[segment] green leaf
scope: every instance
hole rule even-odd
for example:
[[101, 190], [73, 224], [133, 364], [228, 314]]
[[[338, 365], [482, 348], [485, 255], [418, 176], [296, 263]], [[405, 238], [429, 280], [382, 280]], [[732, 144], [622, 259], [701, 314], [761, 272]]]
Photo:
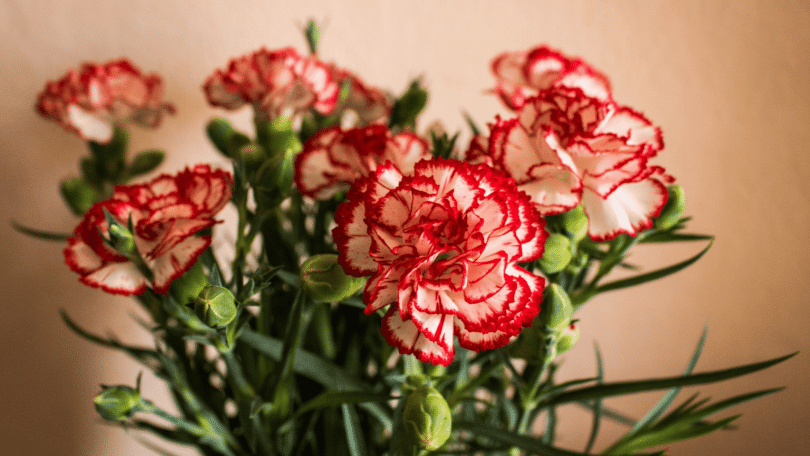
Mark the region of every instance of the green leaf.
[[709, 243], [709, 245], [696, 255], [684, 261], [671, 266], [628, 278], [607, 283], [599, 286], [595, 288], [595, 294], [638, 285], [664, 277], [675, 273], [691, 265], [700, 259], [711, 247], [713, 243]]
[[302, 415], [307, 412], [321, 408], [334, 407], [340, 405], [367, 402], [386, 402], [395, 398], [387, 394], [370, 393], [365, 391], [326, 391], [306, 403], [296, 410], [295, 417]]
[[[589, 455], [595, 443], [599, 430], [603, 412], [603, 402], [601, 398], [594, 399], [593, 408], [594, 415], [592, 425], [592, 429], [584, 452]], [[603, 364], [600, 351], [598, 345], [595, 345], [595, 353], [597, 365], [597, 384], [603, 384], [604, 380], [604, 375]]]
[[346, 435], [349, 447], [350, 453], [353, 456], [364, 456], [368, 454], [364, 437], [364, 433], [361, 427], [358, 415], [353, 405], [345, 403], [341, 405], [341, 407]]
[[547, 407], [564, 403], [587, 400], [597, 398], [615, 396], [655, 390], [712, 383], [734, 378], [765, 369], [782, 362], [796, 355], [798, 351], [788, 355], [761, 362], [749, 364], [728, 369], [690, 375], [638, 381], [609, 383], [568, 391], [549, 398], [541, 402], [537, 407]]
[[[526, 450], [532, 454], [543, 456], [585, 456], [585, 454], [558, 448], [543, 444], [540, 440], [529, 436], [523, 435], [504, 429], [477, 422], [463, 421], [454, 421], [453, 426], [454, 430], [466, 430], [476, 435], [480, 436]], [[660, 455], [664, 453], [654, 453]]]
[[126, 170], [127, 178], [130, 178], [148, 173], [155, 170], [163, 161], [165, 157], [165, 153], [159, 150], [148, 150], [139, 153], [136, 155]]
[[311, 54], [316, 54], [320, 39], [320, 28], [314, 19], [310, 19], [307, 24], [305, 31], [305, 35], [309, 49]]
[[274, 391], [273, 406], [271, 412], [274, 416], [281, 418], [286, 416], [289, 410], [289, 392], [292, 386], [293, 367], [301, 333], [301, 324], [303, 309], [304, 305], [307, 301], [304, 291], [299, 289], [293, 302], [291, 312], [287, 323], [285, 336], [280, 364], [281, 368], [275, 371], [275, 377], [271, 383], [270, 391]]
[[465, 112], [464, 111], [463, 115], [467, 124], [471, 130], [473, 135], [476, 136], [480, 134], [480, 130], [473, 119], [472, 118], [469, 113]]
[[82, 328], [72, 320], [63, 309], [60, 313], [61, 317], [69, 329], [84, 339], [101, 346], [124, 352], [154, 371], [157, 367], [157, 362], [159, 359], [159, 353], [149, 348], [131, 346], [123, 344], [113, 338], [107, 339], [89, 332]]
[[395, 101], [391, 111], [391, 115], [389, 123], [390, 128], [400, 127], [401, 129], [411, 130], [415, 129], [416, 123], [416, 119], [426, 105], [428, 97], [428, 92], [422, 87], [420, 79], [413, 80], [405, 93]]
[[[634, 434], [659, 418], [675, 399], [682, 388], [673, 388], [665, 394], [657, 404], [643, 417], [638, 421], [630, 431], [628, 435]], [[692, 357], [685, 370], [683, 375], [687, 376], [691, 374], [701, 354], [708, 332], [708, 327], [706, 327], [703, 332]]]
[[68, 240], [72, 235], [65, 233], [57, 233], [40, 230], [24, 226], [19, 224], [11, 220], [11, 224], [14, 229], [23, 234], [33, 237], [45, 240], [63, 242]]
[[714, 236], [709, 235], [686, 233], [679, 233], [668, 230], [669, 231], [654, 232], [646, 236], [639, 240], [639, 244], [650, 243], [681, 242], [701, 241], [708, 240], [714, 240]]
[[[653, 426], [649, 426], [636, 434], [625, 436], [607, 450], [605, 454], [614, 454], [614, 452], [631, 452], [650, 447], [664, 445], [704, 435], [727, 426], [731, 422], [741, 415], [737, 415], [714, 423], [702, 423], [702, 419], [731, 407], [781, 391], [784, 388], [776, 388], [739, 395], [716, 403], [703, 408], [692, 406], [687, 413], [678, 413], [677, 417], [671, 420], [669, 416]], [[692, 402], [691, 398], [686, 402]], [[705, 404], [705, 400], [699, 404]], [[678, 407], [682, 410], [687, 408]]]

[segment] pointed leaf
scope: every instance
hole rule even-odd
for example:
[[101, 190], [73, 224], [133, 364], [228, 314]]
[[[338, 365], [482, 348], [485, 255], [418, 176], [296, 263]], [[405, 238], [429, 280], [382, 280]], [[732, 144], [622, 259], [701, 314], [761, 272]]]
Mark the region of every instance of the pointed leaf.
[[21, 225], [11, 220], [11, 224], [14, 229], [26, 235], [45, 240], [63, 242], [68, 240], [72, 235], [68, 233], [58, 233], [35, 229]]
[[765, 369], [795, 356], [798, 352], [762, 362], [754, 363], [723, 370], [714, 371], [692, 375], [628, 382], [607, 383], [565, 392], [545, 400], [537, 406], [541, 407], [547, 407], [564, 403], [606, 397], [670, 388], [712, 383], [734, 378]]
[[691, 265], [697, 261], [708, 251], [712, 244], [711, 242], [709, 245], [696, 255], [689, 259], [671, 266], [628, 278], [607, 283], [596, 287], [595, 294], [638, 285], [667, 276], [675, 273]]
[[368, 454], [366, 444], [364, 438], [364, 433], [361, 427], [358, 415], [353, 405], [345, 403], [341, 405], [345, 430], [351, 456], [364, 456]]

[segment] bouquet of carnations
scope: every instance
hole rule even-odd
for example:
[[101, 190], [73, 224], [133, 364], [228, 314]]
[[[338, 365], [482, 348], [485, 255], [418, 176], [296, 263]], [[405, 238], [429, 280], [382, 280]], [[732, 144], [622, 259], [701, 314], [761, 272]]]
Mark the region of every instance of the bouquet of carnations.
[[[704, 338], [681, 376], [614, 383], [605, 381], [599, 353], [594, 377], [562, 382], [555, 378], [562, 357], [579, 339], [576, 311], [596, 295], [662, 278], [694, 263], [710, 248], [711, 236], [687, 233], [683, 191], [654, 159], [663, 148], [662, 131], [641, 113], [614, 100], [607, 76], [583, 62], [545, 46], [498, 55], [492, 62], [494, 92], [514, 114], [507, 118], [496, 117], [483, 129], [468, 118], [471, 139], [464, 144], [439, 128], [417, 133], [418, 118], [429, 92], [415, 79], [399, 97], [369, 85], [352, 72], [318, 58], [318, 26], [308, 24], [309, 56], [290, 48], [256, 51], [234, 59], [208, 77], [201, 87], [210, 105], [227, 110], [253, 108], [255, 130], [241, 132], [224, 118], [214, 118], [205, 129], [213, 145], [233, 165], [223, 170], [204, 163], [144, 180], [139, 177], [157, 170], [165, 155], [160, 151], [127, 152], [128, 125], [155, 127], [175, 108], [164, 100], [161, 77], [143, 73], [125, 58], [104, 64], [87, 63], [47, 86], [38, 101], [38, 112], [87, 140], [89, 155], [80, 160], [80, 173], [61, 182], [61, 193], [70, 209], [81, 219], [71, 236], [16, 225], [24, 233], [65, 243], [64, 261], [84, 285], [136, 299], [151, 318], [141, 322], [154, 337], [154, 346], [135, 346], [87, 332], [63, 313], [66, 324], [85, 340], [126, 353], [167, 384], [176, 405], [171, 412], [153, 401], [135, 378], [103, 389], [93, 401], [103, 420], [195, 448], [204, 455], [314, 455], [535, 454], [555, 456], [664, 454], [666, 445], [729, 427], [736, 417], [713, 418], [717, 412], [777, 390], [758, 391], [713, 402], [696, 394], [676, 404], [680, 388], [730, 379], [772, 366], [790, 356], [724, 370], [693, 374]], [[610, 276], [614, 268], [636, 269], [625, 257], [636, 244], [702, 242], [708, 245], [694, 257], [658, 270]], [[581, 449], [555, 447], [558, 408], [573, 404], [588, 409], [593, 419], [583, 424]], [[644, 417], [632, 418], [602, 404], [606, 397], [661, 390], [664, 396]], [[212, 245], [212, 235], [227, 204], [236, 210], [232, 245]], [[603, 449], [593, 450], [601, 423], [606, 419], [628, 427], [622, 437]]]

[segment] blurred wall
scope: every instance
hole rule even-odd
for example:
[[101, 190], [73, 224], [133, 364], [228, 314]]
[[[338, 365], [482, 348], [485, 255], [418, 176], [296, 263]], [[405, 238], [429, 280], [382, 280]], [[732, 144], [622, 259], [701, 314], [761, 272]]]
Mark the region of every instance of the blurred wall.
[[[755, 389], [788, 386], [784, 392], [737, 408], [745, 415], [735, 423], [740, 429], [673, 446], [672, 455], [725, 455], [802, 454], [810, 444], [808, 381], [810, 250], [810, 153], [810, 1], [585, 2], [581, 1], [349, 1], [343, 2], [84, 0], [2, 0], [0, 7], [0, 269], [3, 301], [0, 310], [0, 438], [5, 455], [149, 454], [131, 437], [98, 421], [90, 401], [100, 384], [132, 384], [139, 370], [133, 362], [94, 347], [71, 334], [59, 319], [60, 308], [94, 330], [149, 342], [131, 319], [129, 302], [83, 286], [62, 262], [61, 245], [27, 238], [11, 230], [8, 220], [53, 231], [71, 231], [76, 221], [60, 203], [56, 182], [75, 172], [85, 147], [80, 140], [34, 114], [33, 104], [43, 85], [83, 61], [104, 61], [126, 55], [144, 70], [158, 72], [166, 79], [167, 97], [179, 110], [157, 132], [133, 129], [133, 150], [161, 147], [170, 153], [163, 170], [172, 172], [191, 162], [220, 161], [203, 136], [205, 121], [223, 113], [207, 106], [199, 88], [204, 78], [230, 58], [265, 45], [272, 48], [291, 45], [305, 52], [301, 29], [309, 17], [324, 23], [320, 55], [360, 74], [370, 82], [400, 93], [412, 78], [422, 75], [432, 93], [422, 126], [441, 118], [449, 131], [463, 129], [462, 109], [482, 125], [504, 111], [487, 89], [494, 85], [487, 66], [495, 54], [546, 43], [571, 55], [579, 55], [611, 77], [617, 101], [642, 111], [663, 129], [667, 149], [656, 159], [686, 188], [692, 230], [718, 236], [710, 252], [694, 266], [674, 276], [629, 291], [603, 295], [579, 312], [583, 338], [566, 357], [561, 377], [588, 376], [595, 374], [594, 342], [598, 340], [609, 381], [678, 374], [684, 367], [705, 324], [710, 335], [697, 370], [708, 370], [761, 360], [799, 350], [806, 352], [784, 364], [747, 378], [700, 389], [719, 399]], [[641, 250], [632, 259], [650, 269], [685, 259], [701, 249], [698, 244]], [[559, 444], [581, 451], [587, 436], [589, 415], [574, 409], [564, 415]], [[648, 394], [609, 403], [638, 418], [659, 396]], [[161, 396], [159, 381], [146, 380], [145, 395]], [[608, 426], [599, 445], [607, 445], [620, 429]], [[244, 124], [248, 117], [242, 113], [232, 116]]]

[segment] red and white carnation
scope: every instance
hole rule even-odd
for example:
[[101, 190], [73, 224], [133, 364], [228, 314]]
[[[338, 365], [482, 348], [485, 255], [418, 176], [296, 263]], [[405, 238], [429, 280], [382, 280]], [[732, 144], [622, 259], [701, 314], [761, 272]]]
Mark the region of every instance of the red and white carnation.
[[344, 130], [337, 126], [322, 130], [306, 142], [295, 163], [295, 180], [297, 187], [302, 194], [320, 200], [330, 199], [334, 194], [348, 190], [353, 182], [361, 177], [371, 175], [378, 166], [389, 161], [403, 174], [410, 174], [418, 161], [431, 157], [428, 142], [411, 132], [401, 132], [393, 136], [386, 126], [376, 124], [358, 128]]
[[314, 57], [302, 57], [292, 48], [273, 50], [262, 48], [254, 52], [231, 60], [226, 69], [219, 69], [209, 76], [202, 87], [210, 104], [230, 110], [238, 109], [246, 104], [251, 104], [257, 114], [269, 119], [294, 115], [311, 108], [322, 114], [328, 114], [333, 110], [338, 97], [339, 87], [333, 78], [328, 66]]
[[364, 292], [367, 315], [388, 307], [382, 322], [382, 335], [403, 354], [413, 354], [422, 361], [446, 365], [453, 360], [455, 335], [462, 347], [476, 351], [493, 349], [505, 345], [525, 327], [530, 326], [540, 309], [544, 279], [527, 271], [515, 263], [534, 261], [542, 256], [546, 236], [545, 222], [527, 196], [516, 188], [513, 180], [487, 166], [443, 159], [434, 159], [417, 162], [412, 175], [405, 175], [391, 163], [377, 167], [375, 173], [356, 181], [343, 204], [336, 210], [333, 237], [338, 247], [339, 262], [347, 273], [358, 277], [371, 275]]
[[85, 63], [77, 70], [71, 69], [59, 80], [49, 82], [38, 98], [37, 109], [44, 117], [57, 121], [66, 129], [80, 135], [83, 139], [106, 144], [112, 139], [115, 122], [130, 122], [146, 127], [155, 128], [161, 123], [163, 112], [174, 113], [173, 106], [163, 101], [163, 80], [156, 73], [144, 74], [128, 60], [120, 59], [103, 64]]
[[540, 46], [526, 51], [506, 52], [495, 57], [490, 66], [497, 80], [495, 91], [510, 109], [517, 110], [525, 104], [526, 100], [537, 95], [540, 91], [555, 87], [569, 87], [578, 88], [590, 97], [606, 101], [611, 98], [611, 90], [608, 78], [578, 58], [570, 58], [546, 46]]
[[562, 213], [581, 203], [589, 219], [589, 235], [596, 240], [609, 240], [621, 233], [633, 235], [652, 226], [652, 220], [666, 203], [667, 193], [665, 184], [673, 181], [661, 168], [647, 163], [663, 147], [662, 133], [641, 114], [614, 102], [589, 97], [579, 88], [555, 87], [540, 92], [538, 96], [527, 100], [520, 110], [518, 118], [505, 121], [499, 119], [492, 127], [489, 151], [493, 166], [506, 171], [531, 198], [544, 215]]
[[[144, 184], [116, 186], [112, 197], [91, 207], [75, 230], [64, 251], [65, 261], [70, 268], [81, 276], [81, 282], [114, 294], [129, 295], [142, 294], [148, 285], [159, 293], [166, 293], [172, 282], [193, 266], [199, 256], [211, 243], [211, 236], [197, 234], [219, 222], [213, 218], [229, 201], [232, 193], [233, 181], [229, 172], [211, 169], [206, 163], [184, 170], [174, 176], [163, 174]], [[122, 227], [127, 227], [130, 219], [133, 227], [134, 252], [119, 252], [107, 245], [101, 237], [109, 238], [109, 228], [104, 212], [105, 208]]]
[[332, 64], [330, 66], [333, 79], [339, 84], [348, 79], [350, 82], [350, 88], [348, 97], [345, 103], [345, 108], [356, 113], [359, 121], [361, 125], [376, 124], [386, 124], [390, 115], [392, 104], [386, 95], [380, 88], [368, 85], [364, 82], [355, 74]]

